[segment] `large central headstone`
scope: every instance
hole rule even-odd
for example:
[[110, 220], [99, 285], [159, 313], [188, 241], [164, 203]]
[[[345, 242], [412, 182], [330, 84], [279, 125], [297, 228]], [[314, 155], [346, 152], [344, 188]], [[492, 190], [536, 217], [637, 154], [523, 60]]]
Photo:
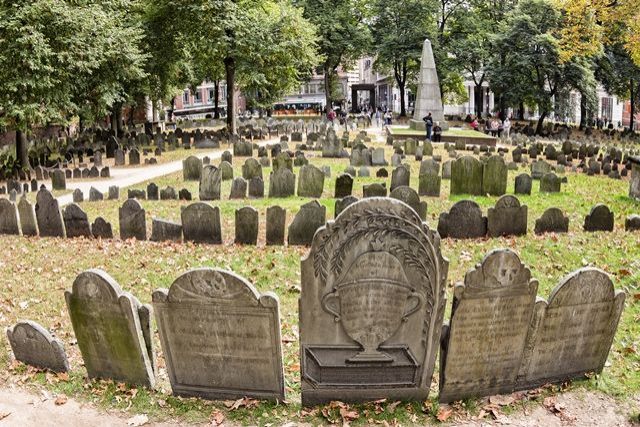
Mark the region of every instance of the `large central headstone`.
[[425, 130], [425, 124], [422, 119], [431, 111], [434, 125], [436, 121], [440, 122], [441, 127], [446, 128], [439, 82], [432, 48], [430, 40], [425, 39], [422, 52], [420, 75], [417, 90], [416, 103], [413, 120], [410, 121], [410, 127], [413, 129]]
[[387, 398], [396, 400], [415, 399], [424, 400], [428, 397], [440, 335], [445, 303], [445, 286], [449, 262], [440, 254], [440, 239], [437, 233], [429, 228], [410, 207], [399, 201], [383, 198], [370, 198], [350, 205], [337, 218], [318, 230], [314, 237], [311, 252], [302, 262], [302, 293], [300, 299], [300, 342], [302, 385], [302, 404], [306, 406], [337, 400], [354, 402]]

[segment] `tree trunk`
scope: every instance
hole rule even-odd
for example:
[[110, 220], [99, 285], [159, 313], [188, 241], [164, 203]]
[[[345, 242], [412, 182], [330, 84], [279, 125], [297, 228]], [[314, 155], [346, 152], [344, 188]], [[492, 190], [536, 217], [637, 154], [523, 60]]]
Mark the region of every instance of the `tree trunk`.
[[236, 122], [236, 109], [234, 96], [236, 64], [235, 58], [231, 57], [226, 57], [224, 61], [225, 67], [227, 90], [227, 116], [226, 120], [227, 124], [228, 132], [235, 135], [237, 131]]
[[28, 146], [27, 137], [26, 133], [20, 130], [16, 130], [15, 142], [16, 146], [16, 158], [19, 165], [23, 168], [29, 168], [28, 150]]
[[120, 135], [124, 134], [123, 129], [122, 111], [122, 107], [123, 107], [121, 103], [117, 103], [114, 107], [115, 109], [114, 113], [116, 122], [116, 136], [120, 136]]
[[400, 93], [400, 117], [406, 117], [406, 102], [405, 97], [406, 99], [406, 94], [405, 83], [403, 82], [398, 82], [399, 89]]
[[[326, 106], [325, 109], [325, 114], [327, 114], [332, 108], [331, 84], [332, 80], [332, 71], [329, 65], [324, 65], [324, 75], [325, 97]], [[353, 104], [352, 109], [356, 107]]]
[[484, 101], [484, 97], [483, 88], [481, 84], [479, 85], [475, 85], [474, 90], [474, 95], [475, 113], [477, 118], [481, 118], [482, 116]]
[[110, 127], [111, 129], [114, 133], [117, 138], [118, 136], [117, 121], [115, 109], [115, 106], [113, 106], [110, 115]]
[[547, 111], [543, 111], [538, 120], [537, 126], [536, 129], [536, 134], [540, 136], [542, 136], [543, 130], [543, 123], [548, 114], [548, 112]]
[[579, 130], [582, 130], [581, 131], [585, 129], [587, 124], [587, 106], [586, 97], [585, 95], [581, 93], [580, 108], [580, 117]]
[[214, 119], [218, 119], [220, 118], [219, 105], [219, 92], [220, 80], [216, 79], [215, 81], [214, 79]]
[[634, 82], [632, 78], [630, 81], [630, 117], [629, 128], [632, 133], [634, 131], [635, 117], [635, 99], [636, 95], [635, 91]]
[[521, 101], [519, 104], [518, 120], [524, 121], [525, 117], [525, 107], [523, 102]]

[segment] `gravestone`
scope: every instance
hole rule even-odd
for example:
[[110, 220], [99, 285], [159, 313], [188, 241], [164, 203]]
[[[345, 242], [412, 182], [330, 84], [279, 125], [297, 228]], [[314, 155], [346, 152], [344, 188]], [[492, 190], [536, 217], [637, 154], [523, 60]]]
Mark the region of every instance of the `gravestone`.
[[543, 300], [536, 303], [531, 338], [527, 344], [518, 389], [536, 388], [548, 383], [561, 383], [574, 378], [582, 378], [591, 373], [600, 374], [605, 364], [624, 305], [625, 294], [622, 290], [616, 291], [610, 278], [604, 271], [593, 268], [582, 268], [565, 277], [551, 293], [548, 303]]
[[281, 169], [287, 169], [293, 173], [293, 164], [292, 159], [288, 152], [281, 152], [273, 158], [272, 172], [275, 172]]
[[245, 199], [247, 195], [247, 182], [243, 177], [238, 177], [233, 179], [231, 186], [230, 199]]
[[487, 218], [482, 216], [482, 212], [479, 205], [475, 202], [470, 200], [462, 200], [455, 203], [451, 208], [449, 212], [444, 212], [440, 214], [437, 230], [442, 238], [449, 237], [459, 239], [486, 237], [487, 231]]
[[18, 204], [18, 211], [20, 222], [21, 231], [23, 236], [38, 236], [39, 232], [34, 208], [32, 204], [23, 196], [20, 200]]
[[[453, 161], [451, 160], [447, 160], [447, 161], [443, 163], [442, 170], [442, 179], [451, 179], [452, 171], [452, 167]], [[435, 156], [434, 159], [435, 161]]]
[[80, 203], [84, 201], [83, 191], [78, 188], [74, 190], [72, 196], [74, 204], [75, 203]]
[[16, 360], [31, 366], [42, 369], [46, 369], [55, 372], [67, 372], [69, 369], [69, 363], [62, 342], [54, 337], [44, 328], [36, 322], [28, 321], [20, 321], [13, 326], [7, 329], [7, 337]]
[[257, 240], [259, 224], [259, 216], [258, 212], [255, 208], [247, 206], [235, 211], [235, 243], [240, 244], [257, 245]]
[[248, 181], [255, 177], [263, 178], [262, 166], [260, 164], [257, 159], [252, 158], [247, 159], [242, 167], [242, 177]]
[[221, 161], [223, 162], [225, 161], [231, 164], [232, 164], [232, 160], [233, 158], [232, 154], [228, 151], [224, 151], [221, 156]]
[[361, 177], [369, 177], [370, 175], [370, 171], [368, 167], [362, 166], [358, 171], [358, 176]]
[[64, 293], [74, 332], [89, 378], [102, 378], [150, 387], [155, 384], [155, 361], [150, 324], [151, 307], [140, 303], [135, 297], [121, 289], [117, 282], [106, 273], [100, 270], [89, 270], [78, 275], [73, 284], [72, 290]]
[[231, 164], [228, 162], [225, 161], [221, 162], [219, 167], [222, 179], [222, 181], [232, 180], [234, 177], [233, 168]]
[[450, 195], [464, 194], [475, 195], [483, 195], [483, 172], [484, 166], [479, 160], [471, 156], [462, 156], [454, 161], [451, 168], [451, 180]]
[[119, 187], [117, 186], [110, 186], [108, 192], [108, 200], [118, 200], [119, 198]]
[[153, 293], [153, 301], [162, 347], [165, 355], [167, 371], [174, 394], [182, 396], [195, 396], [210, 399], [236, 399], [248, 397], [284, 401], [284, 380], [280, 331], [279, 304], [277, 296], [270, 292], [261, 294], [246, 279], [224, 270], [204, 268], [189, 271], [176, 279], [169, 289], [159, 289]]
[[121, 149], [116, 149], [114, 153], [114, 165], [117, 166], [124, 166], [125, 164], [125, 154], [123, 150]]
[[629, 215], [625, 220], [625, 231], [636, 231], [640, 230], [640, 215], [635, 214], [633, 215]]
[[178, 196], [175, 189], [174, 188], [169, 186], [165, 188], [160, 191], [160, 199], [163, 200], [177, 200]]
[[385, 152], [384, 148], [380, 147], [374, 149], [372, 155], [372, 166], [387, 166], [388, 164], [386, 160], [385, 159]]
[[353, 196], [348, 196], [343, 198], [339, 199], [336, 200], [334, 210], [334, 217], [336, 217], [349, 206], [354, 203], [358, 201], [359, 199]]
[[531, 175], [533, 179], [541, 179], [544, 175], [552, 172], [552, 168], [551, 165], [543, 160], [536, 160], [531, 165]]
[[590, 212], [585, 218], [583, 230], [591, 232], [596, 231], [613, 231], [614, 225], [614, 215], [605, 204], [597, 204], [592, 208]]
[[65, 172], [59, 169], [56, 169], [50, 174], [52, 186], [52, 190], [66, 190], [66, 177]]
[[278, 206], [272, 206], [267, 208], [266, 217], [266, 245], [284, 245], [285, 226], [286, 218], [286, 210]]
[[294, 195], [295, 191], [295, 182], [296, 176], [287, 167], [281, 167], [281, 168], [270, 173], [269, 182], [269, 198], [286, 198]]
[[137, 189], [128, 189], [127, 192], [127, 198], [130, 199], [145, 200], [146, 198], [146, 192], [145, 190]]
[[342, 174], [336, 178], [334, 197], [337, 198], [343, 198], [352, 195], [353, 182], [354, 180], [352, 176], [348, 174]]
[[73, 203], [66, 206], [63, 211], [63, 217], [66, 233], [66, 237], [70, 238], [81, 237], [91, 238], [92, 235], [87, 215], [77, 204]]
[[9, 201], [12, 202], [16, 202], [18, 192], [14, 189], [12, 189], [9, 194]]
[[379, 178], [386, 178], [388, 177], [388, 173], [387, 169], [383, 168], [380, 168], [376, 173], [376, 177]]
[[633, 199], [640, 200], [640, 156], [629, 156], [628, 161], [631, 165], [631, 174], [629, 188], [629, 197]]
[[403, 186], [410, 186], [410, 168], [405, 165], [401, 165], [397, 167], [392, 171], [392, 176], [391, 180], [390, 191], [393, 192], [397, 188]]
[[93, 187], [91, 187], [89, 193], [89, 200], [92, 201], [102, 201], [104, 198], [103, 194], [98, 190]]
[[563, 213], [559, 208], [551, 207], [546, 210], [540, 218], [536, 220], [534, 231], [535, 234], [552, 233], [568, 233], [569, 218], [563, 214]]
[[11, 235], [21, 235], [20, 226], [20, 219], [18, 209], [16, 204], [4, 198], [0, 198], [0, 234]]
[[530, 195], [532, 187], [532, 177], [524, 173], [519, 175], [515, 179], [515, 194], [519, 194]]
[[439, 175], [440, 171], [440, 164], [432, 159], [428, 159], [421, 162], [419, 177], [419, 185], [418, 194], [421, 196], [436, 197], [440, 197], [441, 179]]
[[182, 242], [182, 225], [178, 223], [161, 219], [153, 218], [152, 221], [152, 233], [150, 239], [151, 241], [158, 242], [170, 241], [179, 243]]
[[540, 192], [552, 193], [561, 192], [561, 180], [558, 176], [553, 173], [546, 173], [540, 180]]
[[248, 187], [249, 198], [264, 198], [264, 181], [259, 177], [255, 177], [249, 180]]
[[183, 181], [199, 181], [201, 177], [203, 166], [202, 160], [194, 156], [189, 156], [187, 159], [183, 160]]
[[113, 239], [113, 233], [111, 224], [103, 219], [102, 217], [97, 217], [91, 225], [91, 232], [94, 238], [109, 239]]
[[132, 165], [139, 165], [140, 163], [140, 153], [137, 149], [133, 148], [129, 153], [129, 164]]
[[148, 200], [159, 200], [159, 190], [158, 186], [154, 183], [150, 183], [147, 187], [146, 191]]
[[509, 249], [499, 249], [490, 252], [476, 268], [465, 274], [464, 284], [458, 283], [454, 289], [451, 319], [443, 332], [440, 362], [440, 402], [449, 402], [482, 396], [511, 393], [516, 386], [536, 301], [538, 282], [531, 279], [531, 272], [520, 260], [517, 254]]
[[386, 184], [374, 183], [375, 184], [363, 185], [363, 198], [376, 197], [386, 197], [387, 193]]
[[40, 237], [66, 237], [62, 215], [59, 208], [58, 202], [49, 191], [45, 189], [40, 189], [37, 194], [35, 209], [39, 233]]
[[440, 336], [445, 304], [445, 287], [448, 263], [440, 254], [440, 239], [407, 205], [392, 199], [366, 199], [353, 204], [316, 233], [310, 253], [301, 263], [301, 280], [303, 285], [299, 303], [300, 351], [303, 406], [311, 406], [332, 401], [356, 402], [383, 399], [424, 401], [428, 397]]
[[410, 206], [419, 216], [423, 221], [426, 221], [427, 209], [427, 203], [420, 200], [418, 193], [409, 186], [401, 186], [396, 188], [390, 193], [389, 197], [403, 202]]
[[119, 210], [120, 238], [124, 240], [132, 238], [143, 241], [146, 240], [146, 224], [145, 211], [136, 199], [127, 199]]
[[325, 175], [320, 169], [313, 165], [310, 164], [300, 167], [298, 182], [298, 188], [297, 195], [300, 197], [321, 198], [324, 187], [324, 181]]
[[184, 188], [180, 190], [178, 194], [179, 200], [191, 201], [192, 200], [192, 196], [190, 192], [186, 189], [185, 190]]
[[495, 207], [489, 207], [487, 215], [487, 233], [489, 237], [514, 236], [519, 236], [526, 235], [527, 231], [527, 206], [521, 206], [520, 202], [517, 197], [510, 195], [503, 195], [496, 203]]
[[199, 198], [201, 201], [220, 200], [221, 188], [221, 174], [219, 169], [212, 165], [203, 166], [199, 187]]
[[218, 207], [213, 207], [207, 203], [198, 202], [189, 205], [181, 210], [181, 219], [183, 230], [184, 240], [197, 243], [218, 244], [222, 244], [222, 237], [220, 219], [220, 211]]
[[494, 196], [501, 196], [506, 193], [508, 170], [503, 158], [498, 155], [493, 155], [488, 159], [484, 165], [482, 187], [483, 194], [488, 194]]
[[315, 200], [301, 206], [288, 228], [288, 245], [303, 245], [307, 246], [311, 244], [314, 235], [317, 229], [324, 225], [326, 220], [326, 207], [321, 205]]

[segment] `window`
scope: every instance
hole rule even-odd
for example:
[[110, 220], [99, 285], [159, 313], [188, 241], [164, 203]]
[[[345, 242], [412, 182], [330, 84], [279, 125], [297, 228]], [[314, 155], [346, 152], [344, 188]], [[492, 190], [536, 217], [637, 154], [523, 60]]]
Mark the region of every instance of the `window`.
[[365, 70], [368, 70], [371, 66], [371, 61], [372, 60], [368, 59], [366, 60], [365, 61]]
[[183, 94], [183, 104], [185, 105], [189, 105], [190, 101], [190, 94], [188, 90], [185, 90]]
[[215, 101], [215, 92], [214, 88], [210, 88], [209, 90], [208, 88], [208, 103], [213, 104]]
[[601, 100], [602, 104], [601, 111], [601, 118], [604, 120], [611, 120], [612, 118], [613, 106], [613, 99], [610, 97], [603, 97]]
[[202, 103], [201, 91], [197, 89], [194, 95], [194, 102], [195, 104]]

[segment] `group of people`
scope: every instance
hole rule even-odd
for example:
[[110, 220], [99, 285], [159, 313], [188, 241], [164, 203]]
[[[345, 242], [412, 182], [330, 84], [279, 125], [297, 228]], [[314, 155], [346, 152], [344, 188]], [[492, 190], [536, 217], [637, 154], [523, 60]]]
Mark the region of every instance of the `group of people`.
[[[498, 138], [503, 137], [509, 137], [511, 125], [510, 119], [508, 117], [503, 121], [497, 118], [493, 118], [489, 117], [485, 121], [484, 129], [485, 133]], [[481, 131], [479, 122], [477, 118], [474, 118], [470, 124], [471, 128], [476, 131]]]
[[431, 111], [422, 119], [425, 123], [426, 135], [427, 140], [434, 142], [441, 142], [442, 128], [439, 121], [434, 122]]

